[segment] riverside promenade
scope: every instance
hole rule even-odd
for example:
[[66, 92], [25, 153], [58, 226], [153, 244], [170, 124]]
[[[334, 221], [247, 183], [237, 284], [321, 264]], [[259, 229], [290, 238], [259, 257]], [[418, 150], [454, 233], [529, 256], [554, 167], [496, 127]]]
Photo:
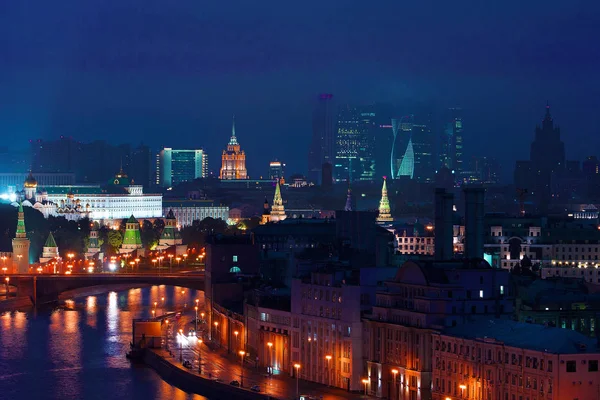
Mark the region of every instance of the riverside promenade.
[[[339, 389], [316, 383], [294, 378], [285, 373], [269, 375], [244, 361], [243, 373], [240, 357], [229, 353], [224, 349], [216, 347], [212, 348], [204, 344], [189, 345], [177, 340], [177, 335], [171, 334], [167, 336], [168, 349], [151, 350], [154, 355], [160, 357], [160, 361], [171, 364], [168, 375], [162, 377], [179, 387], [177, 375], [186, 375], [186, 385], [182, 389], [204, 395], [212, 399], [211, 394], [221, 388], [220, 396], [226, 395], [231, 398], [264, 399], [273, 399], [284, 400], [296, 399], [297, 389], [300, 396], [306, 396], [305, 399], [344, 400], [372, 399], [373, 397], [349, 392]], [[190, 326], [190, 318], [185, 315], [172, 325], [172, 333]], [[190, 368], [183, 368], [182, 361], [188, 360], [192, 364]], [[233, 381], [241, 382], [241, 388], [234, 387], [229, 384]], [[249, 389], [256, 385], [261, 392], [254, 392]], [[195, 385], [190, 382], [192, 376], [196, 378]], [[199, 360], [202, 365], [199, 369]], [[166, 374], [158, 371], [162, 375]]]

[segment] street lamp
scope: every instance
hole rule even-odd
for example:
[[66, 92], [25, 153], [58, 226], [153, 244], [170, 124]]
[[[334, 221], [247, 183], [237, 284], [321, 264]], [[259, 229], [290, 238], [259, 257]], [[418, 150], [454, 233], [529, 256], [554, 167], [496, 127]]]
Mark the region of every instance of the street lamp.
[[238, 344], [237, 341], [239, 332], [237, 330], [233, 332], [235, 336], [235, 343], [236, 347], [240, 347], [236, 345]]
[[169, 320], [167, 319], [165, 319], [165, 346], [167, 351], [169, 350], [168, 345], [168, 328]]
[[[216, 321], [214, 322], [215, 330], [215, 336], [218, 338], [216, 339], [220, 339], [218, 337], [218, 322]], [[220, 340], [219, 341], [220, 343]]]
[[199, 359], [198, 362], [199, 365], [198, 370], [199, 374], [202, 374], [202, 367], [201, 363], [202, 357], [201, 351], [202, 353], [202, 343], [204, 342], [199, 337], [198, 342]]
[[179, 332], [180, 351], [180, 362], [184, 361], [183, 360], [183, 337], [184, 339], [183, 333], [183, 329], [180, 329]]
[[330, 362], [332, 358], [332, 356], [330, 355], [326, 355], [325, 357], [327, 361], [327, 368], [328, 380], [328, 384], [330, 387], [331, 375], [330, 366]]
[[364, 384], [364, 393], [366, 397], [367, 394], [367, 385], [369, 381], [367, 380], [369, 379], [362, 379], [362, 383]]
[[244, 356], [246, 353], [245, 351], [241, 350], [240, 349], [239, 353], [241, 357], [241, 381], [240, 386], [243, 387], [243, 372], [244, 372], [243, 368]]
[[464, 391], [466, 390], [467, 386], [464, 384], [460, 384], [459, 387], [461, 390], [461, 398], [464, 397]]
[[9, 283], [10, 279], [9, 277], [5, 277], [6, 287], [6, 297], [8, 300], [9, 296]]
[[168, 254], [168, 256], [170, 260], [170, 273], [172, 273], [172, 262], [173, 254]]
[[205, 313], [203, 312], [201, 312], [201, 315], [200, 313], [202, 321], [204, 320], [204, 317]]
[[268, 342], [267, 345], [269, 349], [269, 374], [273, 375], [272, 374], [273, 372], [272, 363], [272, 348], [273, 344], [272, 342]]
[[[398, 369], [392, 369], [391, 371], [393, 375], [393, 381], [394, 393], [396, 393], [396, 385], [397, 379]], [[393, 397], [398, 398], [399, 396], [397, 394]]]
[[198, 318], [197, 320], [198, 314], [198, 306], [193, 307], [195, 308], [195, 332], [197, 332], [198, 328], [197, 324]]
[[300, 398], [299, 397], [299, 370], [301, 367], [301, 365], [297, 363], [295, 363], [294, 366], [296, 374], [296, 399]]

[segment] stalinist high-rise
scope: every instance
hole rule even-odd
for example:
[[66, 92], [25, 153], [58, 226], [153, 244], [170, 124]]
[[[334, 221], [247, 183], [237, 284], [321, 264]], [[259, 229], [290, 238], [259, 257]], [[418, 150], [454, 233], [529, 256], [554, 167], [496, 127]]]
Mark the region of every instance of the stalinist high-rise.
[[223, 180], [248, 179], [246, 164], [245, 152], [240, 148], [240, 144], [238, 143], [235, 131], [235, 118], [232, 125], [232, 134], [226, 150], [223, 151], [222, 156], [222, 166], [220, 172], [219, 178]]

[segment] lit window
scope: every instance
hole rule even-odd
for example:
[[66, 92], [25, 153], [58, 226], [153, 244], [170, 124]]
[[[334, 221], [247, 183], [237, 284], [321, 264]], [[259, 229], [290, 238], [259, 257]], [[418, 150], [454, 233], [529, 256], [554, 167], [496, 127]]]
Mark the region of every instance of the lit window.
[[237, 255], [233, 255], [233, 262], [238, 262], [238, 256]]
[[500, 294], [503, 295], [504, 295], [504, 287], [502, 284], [500, 287]]
[[484, 297], [483, 290], [480, 290], [479, 293], [480, 298], [483, 298]]
[[240, 273], [241, 271], [242, 270], [238, 267], [236, 266], [232, 266], [234, 267], [230, 268], [229, 272], [232, 273]]

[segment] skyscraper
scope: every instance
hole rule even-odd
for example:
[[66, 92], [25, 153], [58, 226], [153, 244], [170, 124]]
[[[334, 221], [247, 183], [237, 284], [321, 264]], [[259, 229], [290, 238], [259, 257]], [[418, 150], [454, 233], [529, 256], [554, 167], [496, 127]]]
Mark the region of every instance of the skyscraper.
[[275, 180], [279, 180], [283, 178], [284, 178], [284, 172], [285, 164], [280, 161], [274, 160], [276, 161], [271, 161], [269, 165], [269, 179]]
[[334, 168], [335, 180], [337, 182], [349, 180], [353, 181], [357, 180], [368, 181], [372, 180], [375, 175], [375, 167], [373, 153], [374, 148], [375, 118], [375, 114], [372, 107], [357, 107], [345, 106], [340, 108], [336, 128], [336, 156]]
[[411, 139], [414, 120], [413, 114], [398, 119], [394, 118], [391, 120], [392, 130], [394, 136], [390, 158], [390, 171], [392, 179], [396, 179], [402, 176], [409, 177], [412, 179], [414, 171], [414, 150]]
[[222, 165], [219, 177], [224, 180], [240, 179], [244, 180], [248, 178], [246, 166], [246, 159], [245, 154], [237, 140], [235, 128], [235, 118], [233, 118], [232, 127], [232, 134], [226, 150], [223, 150], [222, 157]]
[[157, 184], [164, 187], [171, 187], [179, 184], [185, 182], [193, 181], [195, 179], [206, 177], [207, 173], [207, 165], [206, 154], [202, 149], [190, 150], [177, 150], [170, 148], [165, 148], [159, 152], [157, 160]]
[[147, 187], [151, 186], [154, 182], [153, 163], [153, 159], [151, 149], [147, 146], [141, 143], [139, 146], [131, 151], [131, 164], [129, 170], [129, 176], [134, 179], [135, 183]]
[[440, 161], [440, 167], [446, 167], [452, 171], [458, 176], [464, 170], [463, 161], [463, 129], [462, 112], [460, 108], [450, 108], [448, 111], [448, 117], [441, 136]]
[[333, 107], [332, 94], [321, 94], [318, 98], [318, 103], [315, 108], [313, 114], [312, 129], [312, 138], [308, 158], [308, 177], [310, 181], [321, 184], [322, 168], [323, 164], [328, 163], [333, 165], [335, 156], [334, 147]]
[[414, 154], [414, 179], [418, 182], [429, 182], [433, 181], [434, 172], [433, 159], [433, 137], [430, 126], [425, 124], [413, 124], [412, 129], [412, 143]]
[[391, 169], [390, 162], [394, 136], [391, 123], [391, 119], [394, 113], [394, 107], [390, 104], [379, 103], [374, 105], [373, 109], [375, 116], [375, 125], [373, 131], [373, 156], [375, 167], [375, 177], [390, 175]]
[[547, 104], [544, 118], [541, 126], [536, 126], [534, 139], [531, 145], [529, 161], [517, 161], [514, 178], [516, 187], [520, 189], [526, 189], [533, 197], [542, 211], [544, 211], [550, 201], [552, 193], [551, 186], [553, 176], [563, 174], [566, 170], [566, 165], [570, 163], [565, 160], [565, 147], [560, 137], [560, 128], [554, 126], [552, 117], [550, 113], [550, 106]]

